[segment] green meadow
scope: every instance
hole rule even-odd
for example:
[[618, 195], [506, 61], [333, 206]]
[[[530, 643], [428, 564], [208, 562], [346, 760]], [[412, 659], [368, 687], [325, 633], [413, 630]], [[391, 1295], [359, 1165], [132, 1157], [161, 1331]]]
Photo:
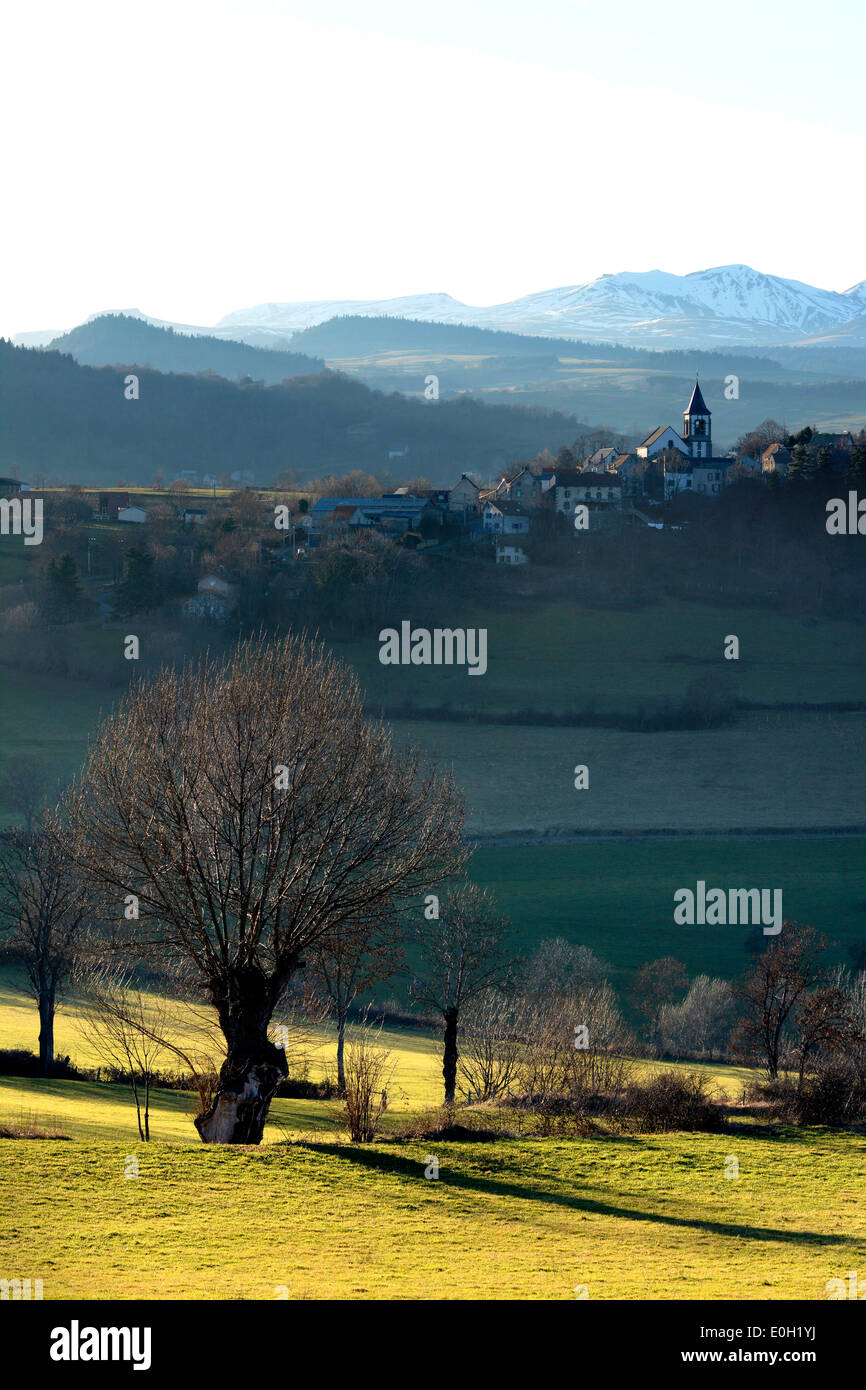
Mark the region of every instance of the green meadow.
[[847, 947], [866, 935], [866, 836], [810, 838], [624, 839], [574, 844], [479, 848], [472, 861], [472, 877], [493, 890], [513, 923], [515, 938], [522, 951], [530, 948], [542, 938], [560, 935], [590, 947], [613, 967], [611, 979], [615, 986], [625, 987], [633, 970], [648, 960], [671, 954], [682, 960], [691, 974], [710, 973], [730, 978], [740, 973], [748, 961], [746, 943], [749, 927], [684, 927], [673, 923], [674, 893], [680, 886], [693, 888], [700, 877], [711, 887], [780, 887], [785, 918], [816, 926], [827, 938], [833, 959], [847, 959]]
[[[864, 1136], [828, 1130], [764, 1129], [745, 1121], [724, 1134], [679, 1134], [568, 1139], [501, 1138], [491, 1142], [393, 1141], [394, 1129], [437, 1104], [441, 1085], [436, 1039], [392, 1030], [382, 1035], [395, 1067], [381, 1139], [366, 1147], [349, 1144], [334, 1101], [276, 1100], [261, 1148], [223, 1148], [200, 1145], [192, 1125], [194, 1096], [160, 1089], [152, 1094], [152, 1142], [139, 1143], [129, 1088], [101, 1083], [0, 1078], [0, 1127], [27, 1120], [68, 1138], [0, 1140], [0, 1263], [4, 1274], [43, 1279], [45, 1299], [563, 1299], [726, 1299], [823, 1299], [828, 1281], [861, 1267], [866, 1254], [866, 1216], [861, 1199], [866, 1170]], [[0, 1003], [0, 1045], [33, 1045], [36, 1013], [7, 981]], [[737, 1067], [703, 1067], [717, 1096], [736, 1096], [747, 1074]], [[59, 1036], [80, 1062], [89, 1060], [73, 1006], [59, 1017]], [[312, 1073], [322, 1069], [333, 1050], [333, 1034], [315, 1029]], [[438, 1180], [424, 1178], [433, 1156], [439, 1161]], [[735, 1157], [739, 1176], [728, 1178]]]
[[[361, 1147], [321, 1139], [249, 1149], [93, 1140], [85, 1142], [0, 1141], [0, 1221], [3, 1269], [43, 1278], [45, 1299], [576, 1299], [584, 1290], [589, 1299], [825, 1299], [827, 1281], [864, 1266], [866, 1221], [862, 1201], [866, 1159], [862, 1138], [836, 1132], [784, 1132], [772, 1138], [742, 1130], [734, 1134], [581, 1140], [503, 1140], [492, 1143], [383, 1143]], [[424, 1179], [431, 1155], [439, 1159], [438, 1181]], [[725, 1179], [733, 1156], [740, 1166], [737, 1180]], [[138, 1177], [127, 1177], [130, 1157], [138, 1158]]]
[[[819, 622], [770, 609], [701, 604], [670, 598], [638, 609], [594, 608], [572, 601], [540, 602], [529, 611], [502, 603], [483, 605], [470, 596], [448, 604], [449, 626], [481, 626], [487, 628], [487, 672], [471, 678], [464, 667], [380, 665], [379, 659], [378, 622], [350, 641], [334, 641], [334, 649], [357, 669], [371, 702], [395, 709], [405, 698], [418, 707], [448, 705], [454, 709], [508, 714], [527, 708], [558, 714], [588, 710], [630, 712], [659, 700], [680, 698], [695, 679], [712, 674], [736, 699], [769, 703], [862, 701], [866, 678], [866, 652], [859, 623], [822, 616]], [[723, 654], [725, 635], [736, 634], [740, 640], [739, 661], [725, 661]], [[391, 622], [399, 631], [400, 619], [413, 616], [403, 612]]]

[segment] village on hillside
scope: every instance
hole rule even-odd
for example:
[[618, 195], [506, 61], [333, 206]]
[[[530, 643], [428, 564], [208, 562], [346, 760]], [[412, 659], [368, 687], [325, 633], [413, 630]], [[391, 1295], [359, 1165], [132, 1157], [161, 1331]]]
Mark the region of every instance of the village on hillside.
[[564, 536], [578, 543], [584, 534], [688, 526], [692, 508], [714, 502], [737, 486], [747, 498], [754, 488], [778, 488], [820, 477], [854, 486], [866, 476], [866, 431], [821, 432], [807, 427], [792, 435], [772, 420], [762, 422], [725, 455], [714, 454], [712, 416], [697, 379], [679, 429], [661, 424], [630, 450], [604, 430], [593, 431], [590, 453], [569, 445], [513, 465], [497, 480], [464, 471], [450, 488], [437, 488], [421, 477], [399, 486], [390, 476], [359, 472], [302, 483], [296, 469], [278, 477], [268, 490], [253, 486], [251, 473], [241, 469], [220, 480], [188, 468], [167, 484], [159, 472], [153, 488], [39, 488], [15, 478], [0, 479], [5, 495], [44, 501], [46, 525], [64, 554], [49, 560], [49, 587], [60, 588], [54, 617], [64, 621], [76, 615], [79, 573], [92, 590], [104, 583], [98, 602], [104, 617], [118, 604], [104, 584], [125, 587], [127, 612], [145, 610], [173, 598], [185, 618], [222, 623], [238, 613], [255, 573], [297, 565], [337, 548], [392, 545], [430, 555], [455, 555], [510, 568], [561, 561]]

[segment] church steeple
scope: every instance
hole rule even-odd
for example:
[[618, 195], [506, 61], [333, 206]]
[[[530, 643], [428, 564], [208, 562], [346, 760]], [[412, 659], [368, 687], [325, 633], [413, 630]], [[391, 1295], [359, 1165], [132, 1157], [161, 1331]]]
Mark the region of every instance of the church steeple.
[[691, 398], [683, 415], [684, 423], [683, 437], [688, 446], [691, 459], [708, 459], [712, 457], [711, 420], [711, 413], [705, 403], [697, 378]]

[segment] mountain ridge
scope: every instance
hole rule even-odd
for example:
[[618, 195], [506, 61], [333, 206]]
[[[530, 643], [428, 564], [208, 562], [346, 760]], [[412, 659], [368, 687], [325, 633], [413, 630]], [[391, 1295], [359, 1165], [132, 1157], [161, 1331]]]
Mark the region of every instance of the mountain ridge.
[[[539, 291], [489, 307], [466, 305], [444, 292], [422, 293], [385, 299], [270, 301], [231, 311], [209, 327], [181, 324], [151, 317], [136, 309], [119, 312], [186, 335], [234, 339], [255, 346], [288, 349], [291, 336], [339, 316], [393, 317], [628, 346], [708, 349], [738, 347], [758, 348], [832, 346], [837, 340], [845, 345], [866, 346], [866, 279], [842, 291], [828, 290], [793, 279], [766, 274], [739, 262], [678, 275], [660, 270], [611, 272], [584, 283]], [[14, 335], [16, 345], [43, 346], [57, 337], [46, 332]]]

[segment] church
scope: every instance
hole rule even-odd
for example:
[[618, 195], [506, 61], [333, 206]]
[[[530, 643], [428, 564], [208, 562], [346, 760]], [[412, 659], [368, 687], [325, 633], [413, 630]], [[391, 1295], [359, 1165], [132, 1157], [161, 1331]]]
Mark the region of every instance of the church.
[[697, 379], [690, 400], [683, 414], [683, 431], [681, 435], [670, 426], [659, 426], [635, 451], [638, 458], [650, 461], [672, 449], [682, 456], [682, 464], [670, 464], [670, 452], [663, 458], [666, 496], [679, 491], [691, 491], [707, 494], [719, 494], [724, 486], [725, 474], [731, 459], [713, 457], [711, 413], [704, 399]]

